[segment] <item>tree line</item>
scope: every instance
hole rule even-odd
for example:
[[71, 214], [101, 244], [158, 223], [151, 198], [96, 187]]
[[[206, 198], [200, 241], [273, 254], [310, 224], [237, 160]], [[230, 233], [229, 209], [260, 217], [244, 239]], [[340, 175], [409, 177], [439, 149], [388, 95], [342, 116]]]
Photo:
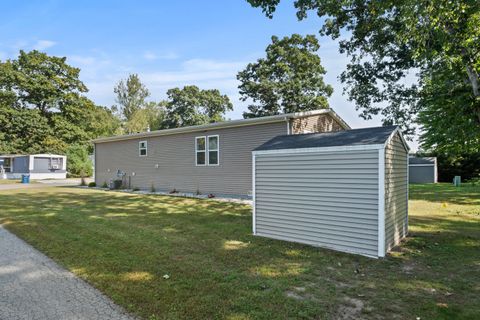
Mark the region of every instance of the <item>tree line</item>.
[[[384, 125], [399, 124], [409, 137], [420, 127], [421, 146], [424, 152], [466, 157], [480, 153], [480, 96], [479, 92], [480, 52], [480, 2], [471, 0], [453, 1], [385, 1], [381, 0], [359, 1], [302, 0], [294, 2], [299, 20], [307, 19], [309, 14], [316, 13], [320, 18], [319, 35], [339, 39], [339, 52], [348, 56], [350, 61], [340, 77], [349, 100], [353, 102], [360, 116], [368, 120], [380, 114]], [[89, 141], [96, 137], [225, 121], [225, 113], [233, 109], [232, 101], [217, 89], [201, 89], [193, 85], [169, 89], [164, 100], [157, 102], [149, 100], [150, 92], [135, 73], [118, 82], [115, 87], [116, 105], [110, 108], [99, 106], [85, 96], [87, 88], [79, 79], [80, 70], [67, 64], [66, 58], [52, 57], [37, 51], [25, 52], [21, 51], [17, 59], [0, 62], [0, 153], [67, 152], [72, 148], [89, 150]], [[265, 56], [249, 64], [238, 73], [240, 99], [248, 103], [248, 110], [242, 115], [246, 118], [273, 115], [285, 112], [297, 112], [329, 107], [328, 100], [334, 89], [322, 79], [326, 72], [321, 63], [321, 49], [316, 35], [293, 35], [281, 38], [273, 36], [265, 51]], [[261, 8], [268, 18], [272, 17], [280, 0], [247, 0], [252, 6]]]

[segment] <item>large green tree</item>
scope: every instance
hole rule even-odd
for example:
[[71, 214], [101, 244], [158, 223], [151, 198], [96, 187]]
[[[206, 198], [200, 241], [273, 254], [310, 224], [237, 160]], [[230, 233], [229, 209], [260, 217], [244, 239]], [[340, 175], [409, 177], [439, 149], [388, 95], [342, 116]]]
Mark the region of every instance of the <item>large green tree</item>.
[[114, 92], [116, 95], [116, 101], [118, 104], [118, 108], [121, 114], [126, 122], [130, 121], [135, 112], [143, 108], [146, 104], [146, 98], [148, 98], [150, 94], [147, 88], [141, 81], [137, 74], [131, 74], [125, 79], [120, 80], [114, 88]]
[[418, 122], [422, 124], [421, 147], [425, 150], [435, 150], [436, 154], [461, 155], [480, 154], [480, 128], [475, 119], [475, 107], [476, 103], [468, 83], [463, 75], [456, 71], [462, 68], [456, 62], [441, 61], [421, 74], [421, 88], [419, 96], [419, 109]]
[[[350, 57], [350, 62], [341, 77], [350, 99], [355, 102], [361, 116], [368, 119], [377, 114], [382, 114], [385, 124], [400, 122], [407, 128], [417, 120], [415, 116], [420, 107], [418, 103], [421, 87], [419, 80], [411, 76], [412, 72], [419, 71], [424, 75], [439, 61], [453, 61], [459, 69], [455, 71], [455, 77], [460, 76], [467, 86], [474, 102], [474, 106], [456, 105], [457, 109], [467, 108], [473, 110], [467, 114], [477, 127], [480, 123], [480, 94], [479, 90], [480, 58], [480, 0], [435, 0], [368, 0], [297, 0], [293, 2], [297, 10], [297, 17], [301, 20], [313, 13], [321, 18], [320, 34], [339, 39], [340, 52], [345, 53]], [[272, 16], [280, 0], [246, 0], [255, 7], [261, 7], [268, 18]]]
[[119, 121], [108, 109], [97, 106], [90, 100], [83, 95], [87, 90], [86, 86], [79, 80], [79, 69], [69, 66], [64, 58], [49, 56], [38, 51], [25, 52], [21, 50], [18, 58], [4, 61], [0, 61], [0, 153], [26, 153], [45, 152], [64, 153], [69, 144], [78, 144], [87, 147], [90, 139], [103, 135], [109, 135], [115, 132], [119, 125]]
[[266, 47], [266, 57], [259, 59], [254, 63], [248, 64], [246, 68], [238, 73], [237, 78], [241, 83], [239, 87], [242, 101], [253, 101], [248, 107], [249, 111], [244, 113], [245, 118], [257, 117], [325, 108], [329, 107], [327, 98], [331, 96], [333, 90], [331, 86], [324, 83], [323, 76], [326, 72], [317, 53], [320, 47], [317, 38], [313, 35], [302, 36], [297, 34], [280, 39], [276, 36], [272, 36], [272, 43]]
[[198, 125], [216, 122], [224, 120], [224, 114], [228, 111], [233, 110], [233, 106], [227, 95], [222, 95], [219, 90], [215, 89], [207, 90], [202, 90], [195, 86], [192, 85], [181, 88], [175, 88], [167, 90], [167, 99], [161, 103], [165, 108], [165, 113], [161, 128], [174, 128], [186, 126]]

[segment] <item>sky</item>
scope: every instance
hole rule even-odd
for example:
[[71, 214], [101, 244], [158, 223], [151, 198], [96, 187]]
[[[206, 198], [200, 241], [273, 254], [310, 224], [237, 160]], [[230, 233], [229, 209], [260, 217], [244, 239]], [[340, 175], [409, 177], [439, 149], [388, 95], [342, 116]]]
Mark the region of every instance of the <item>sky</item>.
[[295, 33], [318, 35], [321, 47], [318, 53], [327, 72], [325, 82], [333, 86], [334, 92], [329, 101], [331, 107], [353, 128], [382, 125], [379, 117], [368, 121], [359, 118], [354, 105], [343, 94], [343, 87], [338, 78], [348, 62], [348, 58], [338, 52], [338, 43], [326, 37], [319, 37], [318, 31], [322, 21], [314, 15], [303, 21], [298, 21], [291, 1], [282, 1], [275, 14], [273, 19], [266, 18], [260, 9], [251, 7], [245, 0], [122, 1], [11, 1], [0, 0], [2, 15], [0, 22], [0, 60], [17, 57], [19, 51], [36, 49], [52, 55], [67, 57], [67, 63], [81, 69], [80, 78], [89, 88], [87, 96], [97, 104], [108, 106], [115, 104], [114, 87], [117, 82], [136, 72], [151, 92], [150, 100], [157, 101], [163, 99], [168, 88], [196, 85], [203, 89], [218, 89], [229, 96], [235, 109], [227, 114], [227, 118], [240, 119], [248, 105], [239, 100], [238, 85], [236, 74], [248, 64], [265, 55], [265, 48], [271, 41], [271, 35], [282, 37]]

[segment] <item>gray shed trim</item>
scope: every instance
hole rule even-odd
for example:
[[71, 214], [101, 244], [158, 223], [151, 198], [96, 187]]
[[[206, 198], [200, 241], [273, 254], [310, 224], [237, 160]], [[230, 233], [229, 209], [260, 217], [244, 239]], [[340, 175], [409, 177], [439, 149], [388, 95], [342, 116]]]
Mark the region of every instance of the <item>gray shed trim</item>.
[[[373, 257], [384, 257], [386, 253], [386, 208], [385, 195], [386, 191], [385, 182], [386, 149], [391, 141], [397, 134], [401, 139], [401, 143], [407, 155], [409, 149], [398, 128], [391, 127], [388, 135], [381, 140], [373, 139], [374, 144], [329, 146], [325, 147], [314, 147], [294, 148], [295, 144], [291, 141], [303, 138], [288, 138], [289, 149], [268, 148], [272, 141], [279, 138], [275, 138], [252, 152], [253, 170], [253, 213], [252, 218], [254, 234], [283, 240], [300, 242]], [[335, 232], [338, 232], [340, 236], [333, 240], [326, 237], [321, 241], [312, 234], [314, 221], [312, 216], [292, 220], [290, 215], [290, 220], [283, 215], [288, 214], [292, 215], [291, 210], [303, 206], [301, 210], [308, 210], [300, 201], [293, 204], [281, 203], [283, 197], [294, 195], [297, 198], [302, 196], [290, 187], [286, 193], [270, 201], [270, 206], [276, 210], [270, 212], [271, 216], [264, 219], [258, 216], [258, 209], [264, 210], [268, 216], [268, 210], [260, 203], [257, 185], [259, 181], [258, 166], [260, 157], [267, 157], [293, 155], [313, 157], [318, 154], [340, 156], [334, 163], [347, 159], [349, 155], [370, 154], [376, 161], [370, 165], [376, 165], [375, 192], [377, 192], [376, 205], [364, 208], [359, 208], [359, 204], [368, 204], [369, 199], [364, 195], [360, 197], [356, 196], [351, 206], [360, 214], [357, 218], [340, 211], [334, 206], [341, 207], [349, 204], [341, 197], [348, 197], [343, 194], [333, 192], [327, 197], [337, 197], [337, 203], [327, 204], [330, 208], [324, 211], [334, 210], [329, 214], [342, 222], [336, 225], [331, 221], [323, 222], [332, 227], [330, 237], [336, 237]], [[368, 225], [369, 220], [371, 224], [371, 212], [365, 209], [375, 209], [376, 214], [375, 221], [376, 225], [374, 230], [348, 229], [348, 225]], [[367, 185], [362, 185], [362, 180], [353, 180], [343, 184], [344, 188], [351, 188], [353, 183], [359, 183], [357, 190], [364, 192], [369, 189]], [[352, 161], [353, 170], [345, 174], [358, 174], [364, 164], [369, 164], [360, 160], [356, 169]], [[282, 220], [289, 225], [300, 224], [301, 228], [289, 234], [295, 227], [282, 227]], [[349, 241], [347, 236], [358, 234], [363, 236], [353, 241]], [[264, 230], [258, 228], [264, 222], [272, 224]], [[333, 172], [330, 176], [326, 173], [322, 174], [327, 178], [334, 179], [337, 173]], [[307, 166], [305, 170], [319, 170], [319, 167]], [[304, 176], [294, 177], [300, 180], [314, 173], [310, 172]], [[278, 170], [288, 170], [288, 166], [278, 166]], [[311, 200], [308, 195], [303, 195], [305, 199]], [[310, 184], [319, 183], [319, 178]], [[317, 186], [317, 188], [329, 189], [324, 186]], [[329, 230], [324, 228], [322, 232], [329, 233]], [[321, 194], [321, 192], [313, 193], [309, 196]], [[276, 179], [273, 174], [269, 179]], [[284, 176], [293, 175], [287, 172]], [[354, 220], [360, 217], [365, 220]], [[346, 241], [343, 246], [341, 241]], [[330, 166], [325, 170], [331, 170]], [[355, 195], [352, 191], [349, 195]], [[343, 232], [340, 228], [346, 228]], [[313, 144], [302, 144], [306, 146]], [[370, 212], [370, 219], [367, 213]], [[344, 167], [344, 171], [349, 167]], [[329, 201], [321, 203], [323, 205]], [[319, 136], [324, 134], [315, 134]]]

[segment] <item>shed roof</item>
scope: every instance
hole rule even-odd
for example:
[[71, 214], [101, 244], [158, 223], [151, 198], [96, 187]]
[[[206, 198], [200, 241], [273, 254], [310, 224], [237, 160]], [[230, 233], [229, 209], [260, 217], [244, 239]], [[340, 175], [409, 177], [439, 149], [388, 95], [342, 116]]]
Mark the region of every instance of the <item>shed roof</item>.
[[315, 148], [322, 147], [352, 146], [365, 145], [384, 144], [392, 134], [399, 127], [395, 126], [388, 126], [384, 127], [377, 127], [347, 130], [334, 132], [317, 133], [290, 135], [284, 135], [275, 137], [253, 150], [255, 151], [275, 150], [288, 149]]
[[436, 158], [434, 157], [410, 157], [409, 160], [409, 164], [420, 164], [431, 165], [435, 165]]

